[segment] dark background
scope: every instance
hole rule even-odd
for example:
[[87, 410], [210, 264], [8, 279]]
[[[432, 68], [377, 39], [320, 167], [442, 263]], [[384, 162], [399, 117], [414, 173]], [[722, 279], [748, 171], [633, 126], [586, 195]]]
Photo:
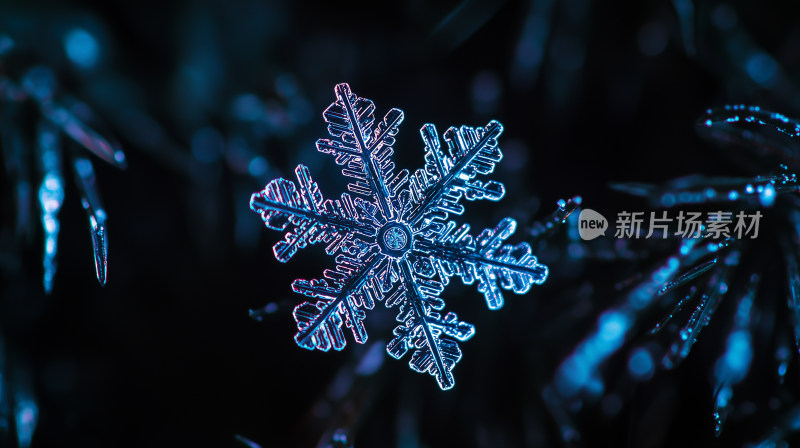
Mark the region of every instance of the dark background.
[[[647, 205], [608, 190], [611, 181], [661, 182], [687, 174], [755, 174], [697, 135], [694, 122], [707, 108], [742, 102], [796, 115], [799, 103], [796, 87], [800, 65], [800, 7], [784, 2], [647, 1], [643, 2], [550, 1], [378, 2], [369, 4], [233, 1], [220, 2], [6, 2], [0, 6], [0, 31], [15, 40], [16, 51], [4, 58], [1, 74], [17, 80], [32, 66], [43, 63], [54, 70], [63, 94], [91, 105], [107, 134], [120, 140], [130, 166], [122, 172], [94, 158], [101, 193], [109, 218], [108, 285], [96, 283], [86, 219], [68, 166], [55, 289], [48, 297], [41, 287], [41, 229], [34, 212], [23, 237], [12, 232], [18, 211], [9, 177], [3, 180], [3, 262], [0, 319], [6, 350], [6, 369], [31, 380], [40, 411], [33, 446], [241, 446], [237, 434], [266, 447], [316, 446], [332, 428], [347, 427], [354, 446], [558, 446], [560, 434], [540, 395], [559, 363], [591, 327], [599, 311], [614, 302], [613, 284], [652, 265], [647, 263], [565, 262], [557, 237], [540, 257], [553, 270], [550, 281], [523, 297], [507, 294], [504, 309], [490, 313], [474, 288], [452, 283], [443, 294], [450, 308], [477, 327], [476, 337], [460, 345], [465, 356], [454, 370], [456, 388], [442, 393], [430, 376], [415, 373], [387, 356], [377, 373], [347, 383], [366, 349], [351, 342], [342, 353], [310, 353], [295, 346], [291, 310], [300, 299], [289, 290], [293, 278], [315, 278], [334, 264], [318, 247], [308, 248], [284, 266], [273, 259], [271, 246], [280, 238], [247, 209], [250, 194], [274, 177], [289, 176], [297, 163], [308, 165], [327, 198], [340, 194], [346, 184], [330, 157], [314, 152], [314, 141], [326, 135], [321, 113], [334, 100], [333, 85], [347, 81], [358, 95], [374, 100], [378, 117], [395, 106], [407, 114], [394, 151], [398, 166], [415, 170], [423, 162], [418, 127], [430, 121], [442, 132], [450, 125], [484, 125], [490, 118], [502, 121], [504, 160], [493, 177], [506, 184], [507, 194], [499, 204], [468, 203], [463, 220], [478, 230], [511, 215], [522, 224], [513, 242], [524, 240], [527, 226], [554, 210], [556, 199], [582, 195], [585, 206], [608, 212]], [[765, 406], [714, 439], [709, 367], [724, 342], [723, 332], [703, 338], [684, 366], [627, 389], [616, 412], [592, 402], [575, 415], [586, 446], [736, 445], [757, 440], [776, 423], [781, 410]], [[97, 61], [86, 68], [67, 57], [65, 35], [79, 27], [99, 42]], [[367, 321], [371, 342], [390, 339], [392, 312], [376, 309]], [[775, 392], [771, 386], [749, 385], [746, 390], [756, 403], [768, 402]], [[612, 358], [609, 384], [625, 383], [624, 358]], [[33, 140], [36, 111], [24, 109], [18, 122]], [[248, 310], [275, 304], [260, 322], [248, 317]]]

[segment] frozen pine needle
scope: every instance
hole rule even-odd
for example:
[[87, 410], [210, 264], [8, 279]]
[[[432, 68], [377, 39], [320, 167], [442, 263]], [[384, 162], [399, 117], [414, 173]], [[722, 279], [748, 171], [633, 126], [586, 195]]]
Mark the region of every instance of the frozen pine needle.
[[656, 334], [662, 330], [666, 325], [674, 316], [674, 315], [682, 310], [684, 305], [694, 297], [696, 293], [697, 288], [693, 286], [688, 294], [676, 303], [676, 304], [668, 314], [651, 330], [650, 334]]
[[665, 294], [669, 291], [685, 284], [695, 279], [704, 273], [712, 269], [717, 262], [718, 258], [714, 258], [699, 265], [680, 275], [673, 280], [665, 284], [659, 291], [659, 295], [663, 296]]
[[[670, 233], [666, 236], [679, 243], [678, 253], [667, 257], [662, 268], [664, 275], [654, 273], [638, 276], [645, 280], [629, 294], [627, 300], [600, 313], [595, 327], [561, 363], [553, 378], [551, 400], [558, 406], [548, 405], [555, 419], [560, 422], [571, 415], [563, 410], [577, 402], [620, 393], [602, 374], [603, 364], [629, 341], [650, 313], [648, 309], [662, 301], [655, 298], [662, 297], [672, 303], [671, 310], [646, 334], [651, 338], [646, 345], [636, 344], [629, 357], [628, 372], [632, 378], [642, 381], [653, 377], [656, 369], [673, 369], [689, 356], [701, 333], [719, 314], [723, 316], [733, 308], [733, 324], [713, 330], [728, 336], [711, 370], [714, 434], [719, 437], [729, 419], [741, 420], [743, 414], [736, 405], [750, 401], [734, 397], [756, 364], [758, 330], [774, 334], [775, 346], [770, 350], [775, 382], [782, 391], [793, 363], [789, 332], [779, 329], [777, 321], [768, 321], [763, 316], [783, 315], [793, 332], [796, 350], [800, 350], [800, 208], [797, 156], [800, 152], [800, 121], [753, 106], [735, 105], [709, 111], [698, 123], [700, 132], [715, 141], [743, 146], [748, 152], [742, 160], [760, 168], [760, 175], [740, 177], [710, 177], [696, 174], [677, 178], [660, 185], [648, 183], [617, 183], [610, 186], [614, 190], [645, 199], [652, 208], [687, 210], [702, 208], [728, 211], [733, 216], [768, 216], [769, 222], [758, 237], [735, 231], [718, 239], [709, 238], [710, 232], [696, 238], [688, 238], [681, 233]], [[791, 420], [757, 446], [782, 446], [784, 437], [798, 429], [796, 407], [786, 418]], [[694, 307], [681, 325], [666, 327], [693, 300]], [[769, 300], [776, 294], [759, 294], [760, 290], [770, 291], [782, 281], [787, 293], [777, 301]], [[776, 270], [770, 268], [776, 260], [783, 264], [780, 281], [773, 279]], [[723, 312], [717, 313], [727, 296], [736, 301]], [[782, 254], [770, 253], [766, 248], [781, 247]], [[689, 291], [678, 294], [679, 288], [687, 286]]]

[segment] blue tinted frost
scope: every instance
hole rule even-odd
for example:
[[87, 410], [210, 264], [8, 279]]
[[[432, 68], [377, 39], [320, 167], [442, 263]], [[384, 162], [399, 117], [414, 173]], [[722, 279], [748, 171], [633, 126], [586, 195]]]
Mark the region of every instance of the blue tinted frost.
[[405, 113], [393, 108], [378, 122], [373, 101], [356, 96], [346, 83], [335, 87], [336, 100], [323, 114], [331, 138], [317, 140], [317, 151], [333, 156], [344, 176], [349, 177], [348, 192], [335, 199], [325, 199], [307, 167], [300, 164], [295, 170], [296, 180], [277, 178], [251, 197], [251, 209], [260, 214], [268, 228], [285, 232], [284, 237], [273, 248], [276, 259], [286, 263], [298, 250], [312, 244], [324, 243], [326, 254], [335, 257], [336, 268], [325, 270], [322, 279], [293, 281], [292, 290], [312, 298], [294, 308], [297, 325], [296, 343], [305, 349], [340, 350], [346, 346], [345, 332], [348, 328], [358, 344], [368, 340], [363, 320], [378, 301], [397, 310], [397, 325], [386, 351], [398, 360], [411, 351], [410, 368], [433, 375], [443, 390], [454, 386], [452, 369], [462, 356], [458, 343], [472, 337], [476, 329], [452, 312], [444, 312], [445, 302], [440, 296], [452, 277], [457, 276], [466, 284], [476, 284], [491, 310], [503, 307], [503, 289], [525, 294], [533, 284], [543, 284], [549, 272], [546, 266], [538, 263], [527, 242], [513, 246], [504, 243], [518, 227], [514, 219], [504, 218], [496, 226], [472, 235], [469, 224], [459, 225], [449, 217], [464, 213], [462, 199], [499, 201], [505, 193], [502, 183], [484, 179], [503, 158], [497, 141], [504, 128], [495, 120], [482, 127], [451, 127], [443, 134], [444, 146], [434, 125], [426, 123], [420, 131], [424, 147], [424, 167], [412, 173], [407, 170], [396, 170], [392, 159], [394, 142]]

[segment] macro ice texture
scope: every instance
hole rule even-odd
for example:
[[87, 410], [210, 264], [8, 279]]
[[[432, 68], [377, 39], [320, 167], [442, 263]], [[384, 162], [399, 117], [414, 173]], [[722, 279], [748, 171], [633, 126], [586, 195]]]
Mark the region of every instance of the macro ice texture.
[[455, 382], [451, 371], [462, 355], [458, 343], [474, 336], [474, 325], [460, 320], [454, 312], [444, 312], [445, 302], [440, 296], [452, 277], [457, 275], [466, 284], [476, 283], [491, 310], [503, 307], [503, 288], [521, 294], [546, 280], [549, 268], [537, 262], [528, 244], [503, 244], [516, 231], [516, 221], [508, 217], [473, 237], [468, 224], [457, 225], [449, 216], [463, 214], [462, 199], [499, 201], [505, 193], [502, 183], [478, 178], [491, 173], [503, 157], [497, 142], [503, 130], [501, 123], [492, 120], [484, 127], [450, 127], [444, 134], [445, 150], [434, 125], [426, 123], [420, 131], [425, 147], [425, 166], [412, 174], [407, 170], [396, 171], [392, 160], [394, 140], [404, 116], [403, 110], [391, 109], [380, 122], [375, 122], [373, 101], [356, 96], [346, 83], [335, 87], [336, 100], [323, 114], [331, 138], [317, 140], [317, 151], [332, 155], [346, 177], [353, 179], [339, 199], [325, 199], [304, 164], [295, 169], [297, 181], [277, 178], [251, 196], [251, 209], [260, 214], [268, 228], [287, 232], [273, 248], [277, 261], [288, 262], [298, 250], [312, 244], [324, 243], [327, 255], [335, 256], [336, 269], [325, 269], [322, 279], [293, 281], [292, 290], [312, 298], [293, 310], [298, 329], [295, 339], [300, 348], [341, 351], [346, 345], [345, 328], [349, 328], [356, 342], [366, 343], [365, 316], [380, 301], [398, 311], [394, 338], [387, 344], [387, 352], [397, 360], [411, 351], [410, 367], [417, 372], [427, 372], [435, 377], [441, 389], [451, 389]]

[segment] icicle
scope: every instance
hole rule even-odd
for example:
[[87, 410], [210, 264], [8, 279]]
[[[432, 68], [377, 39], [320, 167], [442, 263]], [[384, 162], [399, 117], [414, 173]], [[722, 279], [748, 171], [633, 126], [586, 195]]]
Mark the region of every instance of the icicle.
[[717, 262], [718, 258], [714, 258], [695, 267], [680, 275], [675, 279], [669, 282], [660, 289], [658, 294], [662, 296], [672, 289], [676, 288], [690, 281], [695, 279], [704, 273], [712, 269]]
[[107, 239], [105, 223], [106, 219], [106, 213], [101, 203], [95, 180], [94, 168], [88, 158], [76, 158], [73, 165], [77, 183], [81, 196], [82, 205], [86, 211], [89, 220], [93, 246], [96, 276], [101, 285], [105, 286], [107, 278]]
[[40, 170], [43, 175], [38, 194], [41, 221], [44, 233], [43, 274], [43, 283], [45, 292], [49, 294], [52, 290], [57, 266], [56, 262], [58, 238], [60, 227], [60, 223], [58, 215], [64, 200], [64, 182], [61, 167], [61, 150], [58, 135], [52, 125], [46, 122], [41, 122], [37, 131], [38, 135], [37, 142], [37, 157], [40, 163]]

